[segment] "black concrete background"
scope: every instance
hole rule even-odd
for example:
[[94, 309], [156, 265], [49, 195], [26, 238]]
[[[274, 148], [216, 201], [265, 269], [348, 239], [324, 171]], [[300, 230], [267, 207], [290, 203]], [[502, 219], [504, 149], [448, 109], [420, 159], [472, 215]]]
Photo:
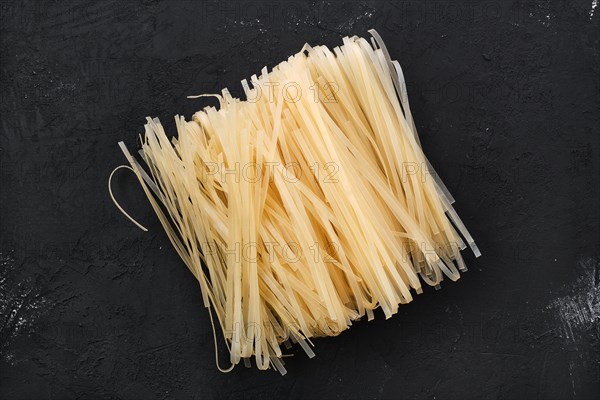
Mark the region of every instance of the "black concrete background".
[[[600, 392], [600, 237], [599, 42], [600, 12], [591, 1], [436, 1], [286, 2], [282, 0], [230, 2], [156, 1], [1, 1], [1, 88], [0, 395], [2, 399], [73, 398], [167, 399], [394, 398], [596, 398]], [[316, 340], [316, 359], [308, 360], [301, 351], [287, 362], [288, 376], [241, 367], [225, 375], [215, 369], [211, 329], [197, 284], [173, 250], [132, 175], [119, 174], [113, 185], [124, 206], [151, 229], [147, 234], [137, 229], [114, 208], [107, 193], [107, 175], [125, 161], [116, 144], [122, 139], [132, 148], [147, 116], [159, 116], [172, 132], [174, 114], [188, 116], [213, 100], [187, 100], [186, 95], [214, 92], [225, 86], [240, 94], [239, 81], [296, 53], [304, 43], [338, 45], [344, 35], [365, 35], [370, 27], [378, 29], [392, 54], [404, 67], [412, 107], [426, 152], [457, 200], [456, 208], [480, 245], [484, 256], [478, 259], [465, 252], [469, 270], [458, 283], [444, 282], [442, 291], [428, 290], [391, 319], [361, 322], [337, 338]]]

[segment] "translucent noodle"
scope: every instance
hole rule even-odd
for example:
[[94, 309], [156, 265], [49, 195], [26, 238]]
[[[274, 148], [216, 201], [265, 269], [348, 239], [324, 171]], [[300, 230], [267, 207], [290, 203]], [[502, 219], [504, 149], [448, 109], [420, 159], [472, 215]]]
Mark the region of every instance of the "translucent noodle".
[[300, 52], [273, 68], [242, 82], [247, 101], [235, 100], [225, 88], [217, 97], [221, 107], [207, 107], [195, 113], [191, 121], [176, 116], [177, 138], [169, 138], [158, 120], [148, 118], [139, 153], [146, 166], [142, 166], [120, 141], [123, 151], [175, 249], [200, 284], [204, 305], [217, 317], [214, 324], [222, 331], [232, 367], [241, 362], [248, 366], [251, 357], [259, 369], [273, 368], [284, 374], [284, 354], [295, 342], [310, 357], [314, 357], [311, 338], [338, 335], [362, 317], [372, 320], [378, 307], [388, 319], [422, 290], [422, 283], [438, 288], [445, 276], [454, 282], [467, 269], [459, 251], [469, 246], [477, 257], [481, 254], [452, 205], [454, 200], [423, 153], [410, 109], [403, 74], [398, 62], [392, 60], [379, 35], [372, 30], [373, 40], [347, 36], [333, 51], [324, 46], [304, 46]]

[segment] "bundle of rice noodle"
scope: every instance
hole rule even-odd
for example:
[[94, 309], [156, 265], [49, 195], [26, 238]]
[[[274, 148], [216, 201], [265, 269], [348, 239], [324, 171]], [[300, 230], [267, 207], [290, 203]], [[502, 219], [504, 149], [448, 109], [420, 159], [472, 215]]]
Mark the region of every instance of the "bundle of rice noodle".
[[248, 365], [253, 357], [259, 370], [272, 367], [285, 374], [283, 358], [294, 342], [313, 358], [311, 338], [337, 335], [365, 316], [371, 321], [378, 307], [388, 319], [422, 290], [422, 283], [437, 287], [445, 277], [455, 282], [466, 268], [460, 253], [468, 245], [477, 257], [480, 252], [452, 206], [454, 200], [423, 153], [410, 110], [402, 71], [397, 61], [392, 61], [378, 33], [371, 29], [372, 38], [344, 37], [342, 45], [331, 50], [324, 46], [304, 46], [301, 51], [273, 68], [241, 82], [246, 96], [244, 101], [232, 97], [227, 89], [215, 95], [221, 106], [207, 107], [194, 114], [191, 121], [176, 115], [177, 137], [169, 138], [159, 120], [148, 118], [138, 155], [145, 167], [119, 142], [130, 165], [118, 167], [132, 169], [178, 254], [200, 284], [203, 300], [215, 327], [213, 313], [229, 351], [231, 367], [219, 370], [228, 371], [242, 360]]

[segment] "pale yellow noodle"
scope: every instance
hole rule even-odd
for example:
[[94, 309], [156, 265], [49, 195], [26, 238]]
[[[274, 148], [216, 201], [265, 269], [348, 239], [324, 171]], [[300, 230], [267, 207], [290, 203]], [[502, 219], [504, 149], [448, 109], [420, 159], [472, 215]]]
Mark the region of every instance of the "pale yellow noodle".
[[[481, 253], [451, 205], [454, 200], [423, 153], [409, 106], [400, 63], [391, 60], [378, 34], [372, 30], [372, 42], [358, 37], [347, 37], [332, 51], [324, 46], [304, 46], [300, 52], [273, 68], [242, 82], [247, 101], [235, 100], [226, 89], [215, 96], [221, 107], [206, 107], [194, 114], [192, 121], [176, 116], [177, 138], [169, 138], [158, 120], [149, 118], [139, 153], [147, 165], [147, 173], [120, 142], [123, 151], [175, 249], [200, 284], [205, 307], [215, 313], [229, 352], [231, 367], [219, 370], [227, 372], [235, 365], [254, 356], [258, 369], [274, 368], [285, 374], [282, 345], [292, 339], [312, 358], [311, 338], [337, 335], [363, 316], [373, 320], [375, 308], [381, 308], [387, 319], [397, 312], [399, 304], [409, 303], [422, 290], [421, 282], [438, 287], [444, 276], [456, 281], [466, 268], [459, 251], [466, 247], [462, 235], [477, 257]], [[124, 214], [142, 229], [115, 201], [109, 181], [110, 196]]]

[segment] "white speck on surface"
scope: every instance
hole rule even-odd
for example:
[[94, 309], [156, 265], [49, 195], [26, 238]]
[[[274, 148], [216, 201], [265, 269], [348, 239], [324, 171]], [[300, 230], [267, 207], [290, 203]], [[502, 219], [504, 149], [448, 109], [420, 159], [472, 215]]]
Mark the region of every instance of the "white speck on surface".
[[552, 16], [550, 9], [551, 6], [550, 1], [546, 0], [544, 1], [539, 1], [529, 14], [529, 18], [535, 18], [537, 21], [539, 23], [545, 27], [550, 27]]
[[0, 253], [0, 315], [4, 316], [0, 328], [0, 333], [3, 337], [3, 341], [0, 345], [0, 354], [5, 361], [11, 365], [16, 364], [19, 360], [14, 353], [10, 350], [10, 346], [19, 335], [30, 333], [35, 323], [39, 317], [44, 311], [46, 302], [34, 289], [34, 284], [27, 279], [21, 280], [13, 278], [16, 267], [14, 258], [9, 254]]
[[568, 289], [572, 294], [555, 299], [547, 308], [553, 310], [560, 324], [560, 330], [561, 336], [571, 342], [574, 342], [577, 336], [588, 331], [597, 326], [600, 321], [600, 282], [596, 282], [596, 272], [600, 267], [600, 260], [595, 258], [590, 257], [580, 261], [579, 265], [582, 274]]
[[593, 0], [591, 6], [591, 8], [589, 12], [590, 20], [591, 20], [593, 16], [598, 3], [598, 1], [597, 0]]
[[575, 383], [574, 376], [574, 370], [575, 370], [573, 361], [570, 361], [569, 364], [569, 372], [573, 394], [574, 398], [576, 395]]
[[350, 19], [340, 22], [335, 29], [338, 32], [342, 32], [351, 33], [354, 28], [357, 22], [364, 20], [368, 20], [372, 18], [374, 14], [374, 10], [369, 8], [364, 10], [363, 12]]

